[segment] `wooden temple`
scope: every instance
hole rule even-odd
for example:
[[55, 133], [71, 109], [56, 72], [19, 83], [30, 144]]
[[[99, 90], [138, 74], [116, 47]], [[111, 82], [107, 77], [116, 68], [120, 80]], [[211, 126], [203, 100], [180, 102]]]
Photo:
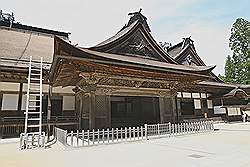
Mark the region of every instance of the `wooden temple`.
[[[0, 94], [0, 114], [1, 120], [8, 120], [8, 124], [2, 121], [1, 125], [17, 124], [14, 120], [18, 118], [23, 119], [23, 106], [25, 99], [26, 88], [27, 64], [29, 56], [44, 57], [45, 61], [44, 84], [44, 97], [43, 101], [44, 125], [62, 126], [69, 129], [90, 129], [97, 128], [137, 126], [145, 124], [156, 123], [179, 122], [196, 119], [219, 117], [227, 120], [240, 119], [242, 110], [247, 112], [249, 107], [248, 102], [250, 89], [250, 85], [233, 85], [222, 82], [212, 71], [216, 66], [207, 66], [198, 55], [191, 38], [185, 38], [181, 42], [164, 50], [152, 36], [146, 17], [139, 12], [129, 13], [130, 18], [127, 24], [113, 36], [97, 45], [89, 48], [78, 47], [73, 45], [69, 42], [67, 33], [31, 27], [11, 24], [15, 27], [6, 27], [6, 22], [0, 24], [0, 45], [1, 49], [0, 76], [1, 87]], [[17, 125], [22, 127], [22, 121]]]

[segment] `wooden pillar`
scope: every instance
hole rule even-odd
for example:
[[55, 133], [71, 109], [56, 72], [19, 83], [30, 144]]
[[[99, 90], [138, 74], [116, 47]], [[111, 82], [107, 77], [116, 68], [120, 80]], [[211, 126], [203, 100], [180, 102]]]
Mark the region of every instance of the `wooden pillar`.
[[[78, 118], [78, 125], [77, 129], [82, 130], [83, 129], [82, 125], [83, 113], [83, 97], [81, 96], [77, 97], [75, 97], [76, 105], [75, 106], [79, 105], [78, 111], [75, 111]], [[77, 104], [78, 100], [77, 98], [79, 98], [79, 104]]]
[[112, 128], [111, 127], [111, 99], [110, 95], [108, 95], [106, 96], [107, 110], [107, 123], [108, 127]]
[[165, 101], [165, 97], [159, 97], [159, 101], [160, 115], [160, 123], [164, 123], [165, 121], [165, 114], [166, 108]]
[[22, 101], [23, 87], [23, 83], [20, 83], [19, 90], [18, 104], [18, 111], [21, 111], [22, 107], [21, 109], [22, 105]]
[[94, 129], [95, 127], [95, 121], [96, 117], [95, 108], [95, 94], [94, 92], [90, 92], [89, 95], [89, 129]]
[[176, 123], [177, 119], [178, 114], [177, 116], [176, 103], [176, 97], [174, 96], [171, 97], [172, 111], [172, 122], [175, 123]]
[[[3, 94], [0, 90], [0, 112], [2, 109], [2, 104], [3, 98]], [[1, 113], [0, 116], [1, 118]]]
[[48, 95], [48, 99], [47, 114], [47, 133], [48, 137], [47, 135], [48, 139], [47, 137], [48, 143], [50, 139], [50, 134], [51, 128], [50, 127], [51, 113], [51, 104], [52, 90], [53, 90], [51, 85], [49, 85]]

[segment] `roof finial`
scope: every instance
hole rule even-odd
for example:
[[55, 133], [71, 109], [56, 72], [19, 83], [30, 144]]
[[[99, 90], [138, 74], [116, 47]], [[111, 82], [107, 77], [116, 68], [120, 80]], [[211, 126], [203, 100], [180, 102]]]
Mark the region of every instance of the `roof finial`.
[[133, 12], [127, 14], [129, 15], [136, 15], [141, 14], [142, 8], [141, 9], [140, 7], [139, 12]]
[[133, 22], [137, 21], [143, 24], [148, 31], [150, 32], [150, 29], [147, 23], [147, 18], [143, 15], [141, 14], [142, 8], [140, 8], [138, 12], [132, 12], [127, 15], [131, 16], [129, 21], [127, 25], [128, 26], [132, 24]]

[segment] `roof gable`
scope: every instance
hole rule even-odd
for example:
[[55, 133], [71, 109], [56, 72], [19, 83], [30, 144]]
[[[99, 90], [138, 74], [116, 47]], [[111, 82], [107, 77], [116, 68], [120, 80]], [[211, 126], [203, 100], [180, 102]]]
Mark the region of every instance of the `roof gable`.
[[[190, 37], [186, 38], [183, 38], [183, 41], [169, 48], [168, 49], [168, 54], [172, 57], [180, 64], [198, 66], [205, 66], [205, 64], [198, 54], [197, 54], [193, 41]], [[210, 72], [210, 74], [212, 78], [211, 80], [217, 82], [223, 83], [223, 81], [216, 76], [213, 72]]]
[[204, 66], [205, 64], [198, 55], [195, 50], [193, 46], [189, 45], [187, 45], [177, 56], [175, 59], [178, 63], [183, 64], [193, 65], [200, 66]]
[[[150, 30], [148, 26], [145, 22], [145, 16], [137, 17], [143, 19], [139, 20], [141, 19], [134, 20], [136, 19], [130, 19], [129, 24], [122, 28], [117, 34], [112, 37], [93, 47], [89, 48], [90, 49], [103, 52], [109, 53], [120, 54], [129, 56], [142, 57], [142, 58], [151, 59], [164, 62], [175, 64], [178, 64], [175, 60], [162, 49], [153, 38], [150, 33]], [[130, 21], [133, 20], [133, 22]]]

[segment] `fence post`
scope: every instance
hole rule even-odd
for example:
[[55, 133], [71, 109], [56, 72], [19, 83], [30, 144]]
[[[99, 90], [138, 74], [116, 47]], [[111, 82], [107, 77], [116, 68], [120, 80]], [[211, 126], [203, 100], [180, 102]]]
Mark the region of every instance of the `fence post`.
[[118, 128], [116, 128], [116, 139], [118, 143], [118, 137], [119, 139], [118, 132]]
[[175, 130], [175, 124], [172, 124], [172, 128], [171, 126], [172, 132], [173, 137], [174, 136]]
[[210, 123], [211, 122], [207, 121], [207, 131], [210, 131]]
[[157, 131], [159, 137], [160, 135], [160, 124], [158, 122], [157, 127]]
[[186, 134], [187, 130], [187, 125], [184, 121], [183, 125], [184, 129], [183, 130], [184, 132], [182, 133]]
[[169, 121], [168, 125], [169, 131], [169, 138], [171, 135], [171, 123]]
[[181, 136], [183, 134], [183, 130], [184, 128], [183, 123], [180, 123], [180, 129], [181, 127], [180, 132]]
[[90, 142], [89, 144], [90, 140], [89, 142], [90, 139], [90, 134], [88, 129], [87, 131], [87, 142], [89, 146]]
[[196, 132], [195, 131], [195, 126], [193, 121], [191, 124], [192, 131], [191, 129], [192, 133]]
[[181, 129], [180, 124], [179, 122], [177, 125], [177, 133], [179, 136], [180, 132], [180, 127]]
[[82, 130], [82, 146], [84, 146], [84, 139], [85, 137], [84, 130]]
[[144, 125], [145, 129], [145, 137], [147, 141], [148, 139], [148, 135], [147, 128], [147, 124]]
[[203, 130], [202, 128], [203, 132], [205, 132], [205, 129], [206, 121], [203, 121]]
[[129, 127], [129, 140], [131, 140], [131, 127]]
[[212, 131], [214, 131], [214, 124], [212, 119], [211, 123], [212, 127]]
[[143, 133], [144, 135], [143, 131], [143, 127], [141, 125], [141, 139], [143, 139]]
[[68, 131], [66, 129], [64, 137], [65, 142], [64, 140], [65, 143], [62, 144], [67, 144], [67, 139], [68, 135], [67, 137]]
[[201, 121], [200, 124], [200, 132], [203, 132], [203, 127], [204, 123], [203, 122], [205, 121]]
[[100, 141], [100, 130], [98, 128], [97, 133], [98, 133], [97, 140], [98, 145]]
[[95, 132], [93, 128], [92, 133], [92, 143], [94, 146], [95, 142]]
[[133, 127], [133, 138], [135, 141], [135, 127]]
[[105, 138], [104, 140], [105, 136], [105, 132], [103, 128], [102, 131], [102, 140], [104, 144], [105, 142]]
[[[121, 141], [123, 141], [123, 129], [121, 127]], [[125, 133], [125, 135], [126, 135], [126, 134]]]
[[174, 124], [174, 127], [175, 131], [174, 129], [175, 133], [173, 134], [177, 135], [178, 131], [177, 133], [177, 124]]
[[208, 131], [209, 130], [208, 121], [206, 121], [206, 131]]
[[125, 141], [127, 141], [127, 127], [125, 127]]
[[113, 127], [111, 131], [112, 132], [111, 139], [112, 137], [112, 142], [114, 142], [114, 131]]
[[109, 129], [107, 129], [107, 141], [109, 144]]
[[137, 127], [137, 137], [139, 141], [139, 133], [140, 135], [139, 131], [139, 127]]
[[73, 131], [71, 131], [71, 141], [70, 139], [71, 143], [71, 146], [73, 146]]
[[79, 146], [79, 130], [77, 130], [77, 137], [76, 135], [77, 141], [77, 146]]

